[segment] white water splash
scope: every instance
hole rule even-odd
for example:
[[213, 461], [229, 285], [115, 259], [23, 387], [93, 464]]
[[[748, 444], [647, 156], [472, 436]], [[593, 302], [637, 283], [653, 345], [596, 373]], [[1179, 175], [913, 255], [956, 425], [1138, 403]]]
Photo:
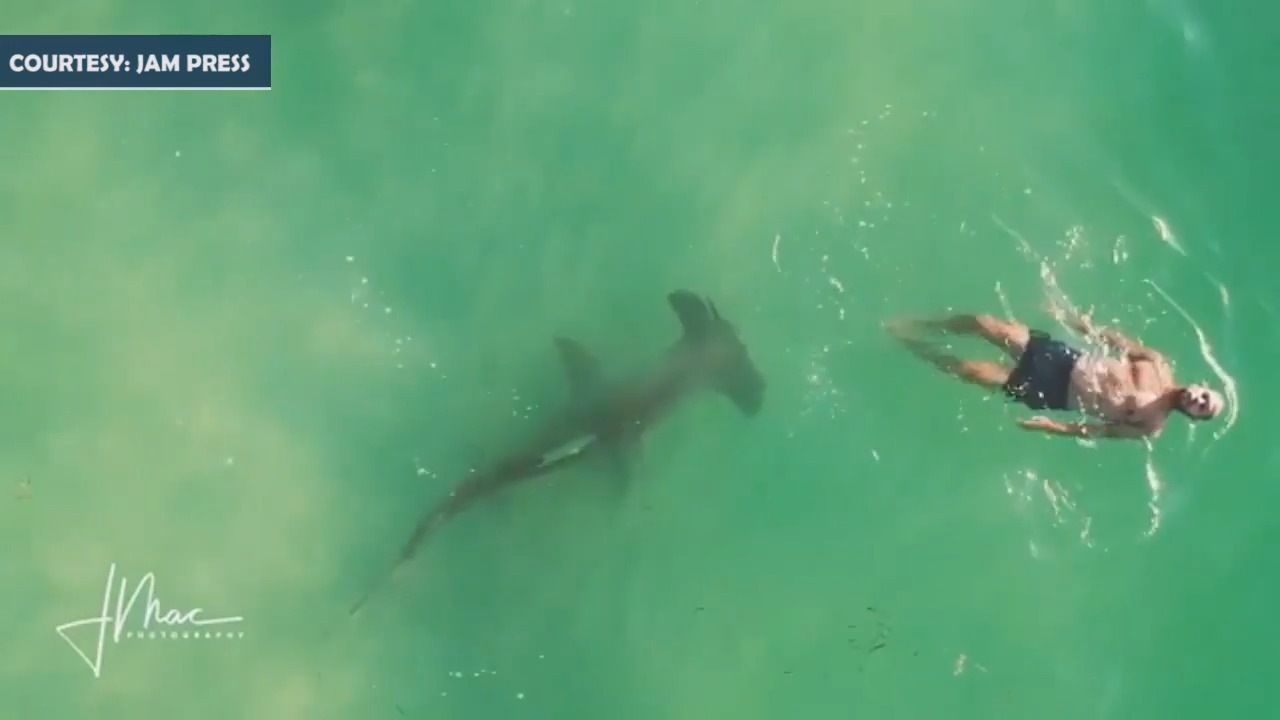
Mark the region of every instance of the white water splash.
[[1030, 244], [1024, 237], [1012, 228], [999, 217], [993, 214], [990, 217], [999, 227], [1018, 242], [1023, 255], [1029, 259], [1040, 260], [1039, 256], [1035, 253]]
[[1160, 239], [1184, 256], [1187, 256], [1187, 251], [1183, 248], [1165, 220], [1158, 216], [1153, 215], [1151, 219]]
[[[1026, 511], [1037, 504], [1037, 497], [1042, 497], [1047, 504], [1052, 517], [1049, 525], [1054, 528], [1077, 529], [1081, 544], [1091, 549], [1096, 547], [1090, 535], [1093, 519], [1083, 513], [1067, 489], [1060, 483], [1038, 474], [1034, 469], [1027, 468], [1005, 476], [1005, 492], [1014, 498], [1016, 507], [1021, 511]], [[1030, 551], [1038, 560], [1042, 552], [1033, 539], [1028, 540]]]
[[[1034, 250], [1028, 240], [997, 216], [993, 214], [990, 219], [1018, 243], [1021, 254], [1027, 259], [1037, 263], [1048, 306], [1054, 308], [1073, 308], [1069, 299], [1059, 286], [1050, 264]], [[1074, 228], [1067, 232], [1067, 243], [1069, 251], [1079, 241], [1079, 235]], [[997, 285], [997, 293], [1002, 299], [1006, 312], [1012, 317], [1007, 301], [1002, 292]]]
[[1015, 317], [1011, 304], [1005, 291], [1001, 283], [997, 281], [994, 287], [994, 291], [1007, 320], [1013, 320]]
[[1223, 306], [1224, 312], [1230, 318], [1230, 297], [1227, 289], [1225, 285], [1215, 277], [1210, 276], [1210, 280], [1215, 284], [1219, 292], [1220, 300]]
[[[1062, 259], [1065, 261], [1071, 260], [1074, 255], [1085, 247], [1086, 241], [1084, 227], [1076, 225], [1069, 228], [1065, 231], [1063, 239], [1059, 244], [1063, 251]], [[1086, 268], [1090, 266], [1090, 262], [1086, 258], [1081, 261], [1080, 266]]]
[[1161, 525], [1162, 514], [1161, 505], [1161, 492], [1163, 484], [1156, 470], [1153, 459], [1153, 447], [1149, 440], [1146, 444], [1147, 450], [1147, 455], [1145, 463], [1145, 477], [1150, 493], [1148, 504], [1151, 514], [1148, 529], [1143, 533], [1144, 537], [1149, 538], [1153, 537]]
[[808, 361], [809, 366], [805, 376], [805, 408], [802, 412], [803, 415], [810, 415], [816, 412], [821, 412], [833, 419], [846, 413], [841, 392], [835, 383], [831, 380], [827, 365], [831, 350], [830, 346], [823, 346], [821, 350], [811, 355]]
[[1126, 245], [1126, 239], [1124, 235], [1120, 235], [1116, 239], [1113, 246], [1112, 255], [1113, 264], [1118, 265], [1127, 260], [1129, 256]]
[[[957, 677], [966, 672], [970, 662], [969, 656], [965, 653], [960, 653], [953, 664], [953, 677]], [[973, 667], [984, 673], [988, 672], [987, 668], [978, 663], [974, 662]]]
[[[829, 285], [836, 291], [837, 295], [844, 295], [846, 291], [844, 284], [830, 272], [829, 265], [830, 256], [824, 255], [822, 258], [822, 271], [825, 275]], [[841, 300], [838, 297], [835, 302], [837, 309], [839, 318], [842, 322], [846, 317], [846, 312]]]

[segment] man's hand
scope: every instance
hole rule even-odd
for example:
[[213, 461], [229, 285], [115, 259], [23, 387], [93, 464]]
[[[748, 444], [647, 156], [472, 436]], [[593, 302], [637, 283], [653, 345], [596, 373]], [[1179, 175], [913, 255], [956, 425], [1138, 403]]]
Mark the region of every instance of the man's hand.
[[1096, 338], [1136, 359], [1163, 361], [1163, 357], [1158, 353], [1146, 347], [1113, 327], [1095, 325], [1092, 319], [1093, 306], [1081, 314], [1070, 308], [1064, 308], [1058, 305], [1051, 305], [1048, 309], [1054, 318], [1087, 337]]
[[1087, 336], [1093, 336], [1098, 332], [1098, 328], [1093, 324], [1092, 317], [1093, 308], [1091, 307], [1085, 314], [1069, 317], [1068, 322], [1071, 327], [1077, 331]]
[[1046, 432], [1053, 432], [1058, 431], [1062, 428], [1062, 424], [1049, 418], [1042, 416], [1036, 416], [1019, 421], [1019, 425], [1024, 429], [1041, 431]]
[[1083, 312], [1079, 312], [1069, 306], [1065, 308], [1057, 304], [1049, 306], [1049, 310], [1053, 318], [1086, 336], [1094, 336], [1098, 331], [1092, 320], [1092, 315], [1095, 307], [1091, 306]]

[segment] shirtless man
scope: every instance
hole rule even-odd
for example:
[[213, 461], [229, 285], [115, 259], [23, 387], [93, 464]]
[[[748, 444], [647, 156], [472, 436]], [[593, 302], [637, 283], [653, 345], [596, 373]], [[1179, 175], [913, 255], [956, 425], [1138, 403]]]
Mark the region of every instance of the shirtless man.
[[[1053, 434], [1085, 438], [1142, 438], [1158, 436], [1171, 412], [1178, 411], [1194, 420], [1211, 420], [1225, 407], [1222, 394], [1202, 384], [1180, 386], [1174, 381], [1171, 366], [1162, 354], [1131, 339], [1111, 327], [1094, 327], [1088, 316], [1067, 316], [1068, 324], [1084, 334], [1100, 338], [1105, 345], [1120, 352], [1123, 357], [1111, 357], [1099, 352], [1085, 353], [1021, 323], [1001, 320], [990, 315], [964, 314], [933, 320], [891, 322], [889, 328], [911, 352], [951, 375], [1004, 394], [1034, 410], [1079, 410], [1101, 422], [1061, 422], [1041, 415], [1018, 421], [1021, 427]], [[979, 336], [1001, 349], [1016, 363], [1013, 367], [1001, 362], [965, 360], [942, 352], [917, 337], [919, 330]]]

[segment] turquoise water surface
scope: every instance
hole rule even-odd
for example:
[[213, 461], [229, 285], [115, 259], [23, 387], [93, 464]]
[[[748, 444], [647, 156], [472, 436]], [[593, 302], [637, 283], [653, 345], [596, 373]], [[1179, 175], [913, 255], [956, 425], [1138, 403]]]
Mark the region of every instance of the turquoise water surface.
[[[10, 331], [0, 351], [4, 558], [0, 709], [12, 718], [616, 718], [657, 719], [910, 718], [1068, 720], [1268, 716], [1275, 650], [1277, 453], [1264, 410], [1280, 400], [1271, 214], [1279, 153], [1273, 9], [1178, 0], [1053, 2], [586, 2], [517, 0], [180, 5], [87, 0], [15, 11], [8, 32], [272, 32], [274, 89], [265, 93], [6, 93], [2, 123], [0, 310]], [[890, 342], [879, 324], [892, 315], [982, 310], [1049, 327], [1044, 302], [1063, 294], [1173, 356], [1180, 381], [1208, 380], [1233, 398], [1225, 418], [1195, 429], [1178, 417], [1150, 449], [1139, 442], [1081, 443], [1022, 432], [1023, 410], [941, 376]], [[568, 399], [551, 337], [576, 337], [619, 376], [656, 364], [680, 330], [664, 296], [679, 287], [707, 294], [737, 327], [769, 382], [764, 411], [748, 419], [715, 394], [695, 397], [645, 437], [625, 492], [600, 467], [584, 466], [511, 491], [451, 523], [354, 619], [346, 608], [384, 573], [421, 513], [473, 468], [511, 447]], [[111, 566], [131, 587], [151, 572], [161, 609], [240, 617], [222, 637], [152, 637], [142, 630], [145, 592], [95, 673], [54, 628], [98, 613]], [[93, 659], [98, 635], [87, 625], [65, 631]]]

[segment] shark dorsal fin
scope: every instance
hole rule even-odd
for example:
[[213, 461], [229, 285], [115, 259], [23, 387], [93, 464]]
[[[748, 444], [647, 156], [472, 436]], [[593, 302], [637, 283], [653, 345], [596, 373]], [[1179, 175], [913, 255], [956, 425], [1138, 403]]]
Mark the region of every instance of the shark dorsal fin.
[[714, 307], [690, 291], [684, 290], [678, 290], [668, 294], [668, 300], [672, 308], [678, 317], [683, 329], [683, 339], [695, 341], [707, 337], [718, 315]]
[[557, 336], [555, 343], [558, 350], [568, 378], [571, 392], [574, 396], [580, 396], [598, 386], [601, 381], [601, 372], [599, 360], [579, 343], [571, 339]]

